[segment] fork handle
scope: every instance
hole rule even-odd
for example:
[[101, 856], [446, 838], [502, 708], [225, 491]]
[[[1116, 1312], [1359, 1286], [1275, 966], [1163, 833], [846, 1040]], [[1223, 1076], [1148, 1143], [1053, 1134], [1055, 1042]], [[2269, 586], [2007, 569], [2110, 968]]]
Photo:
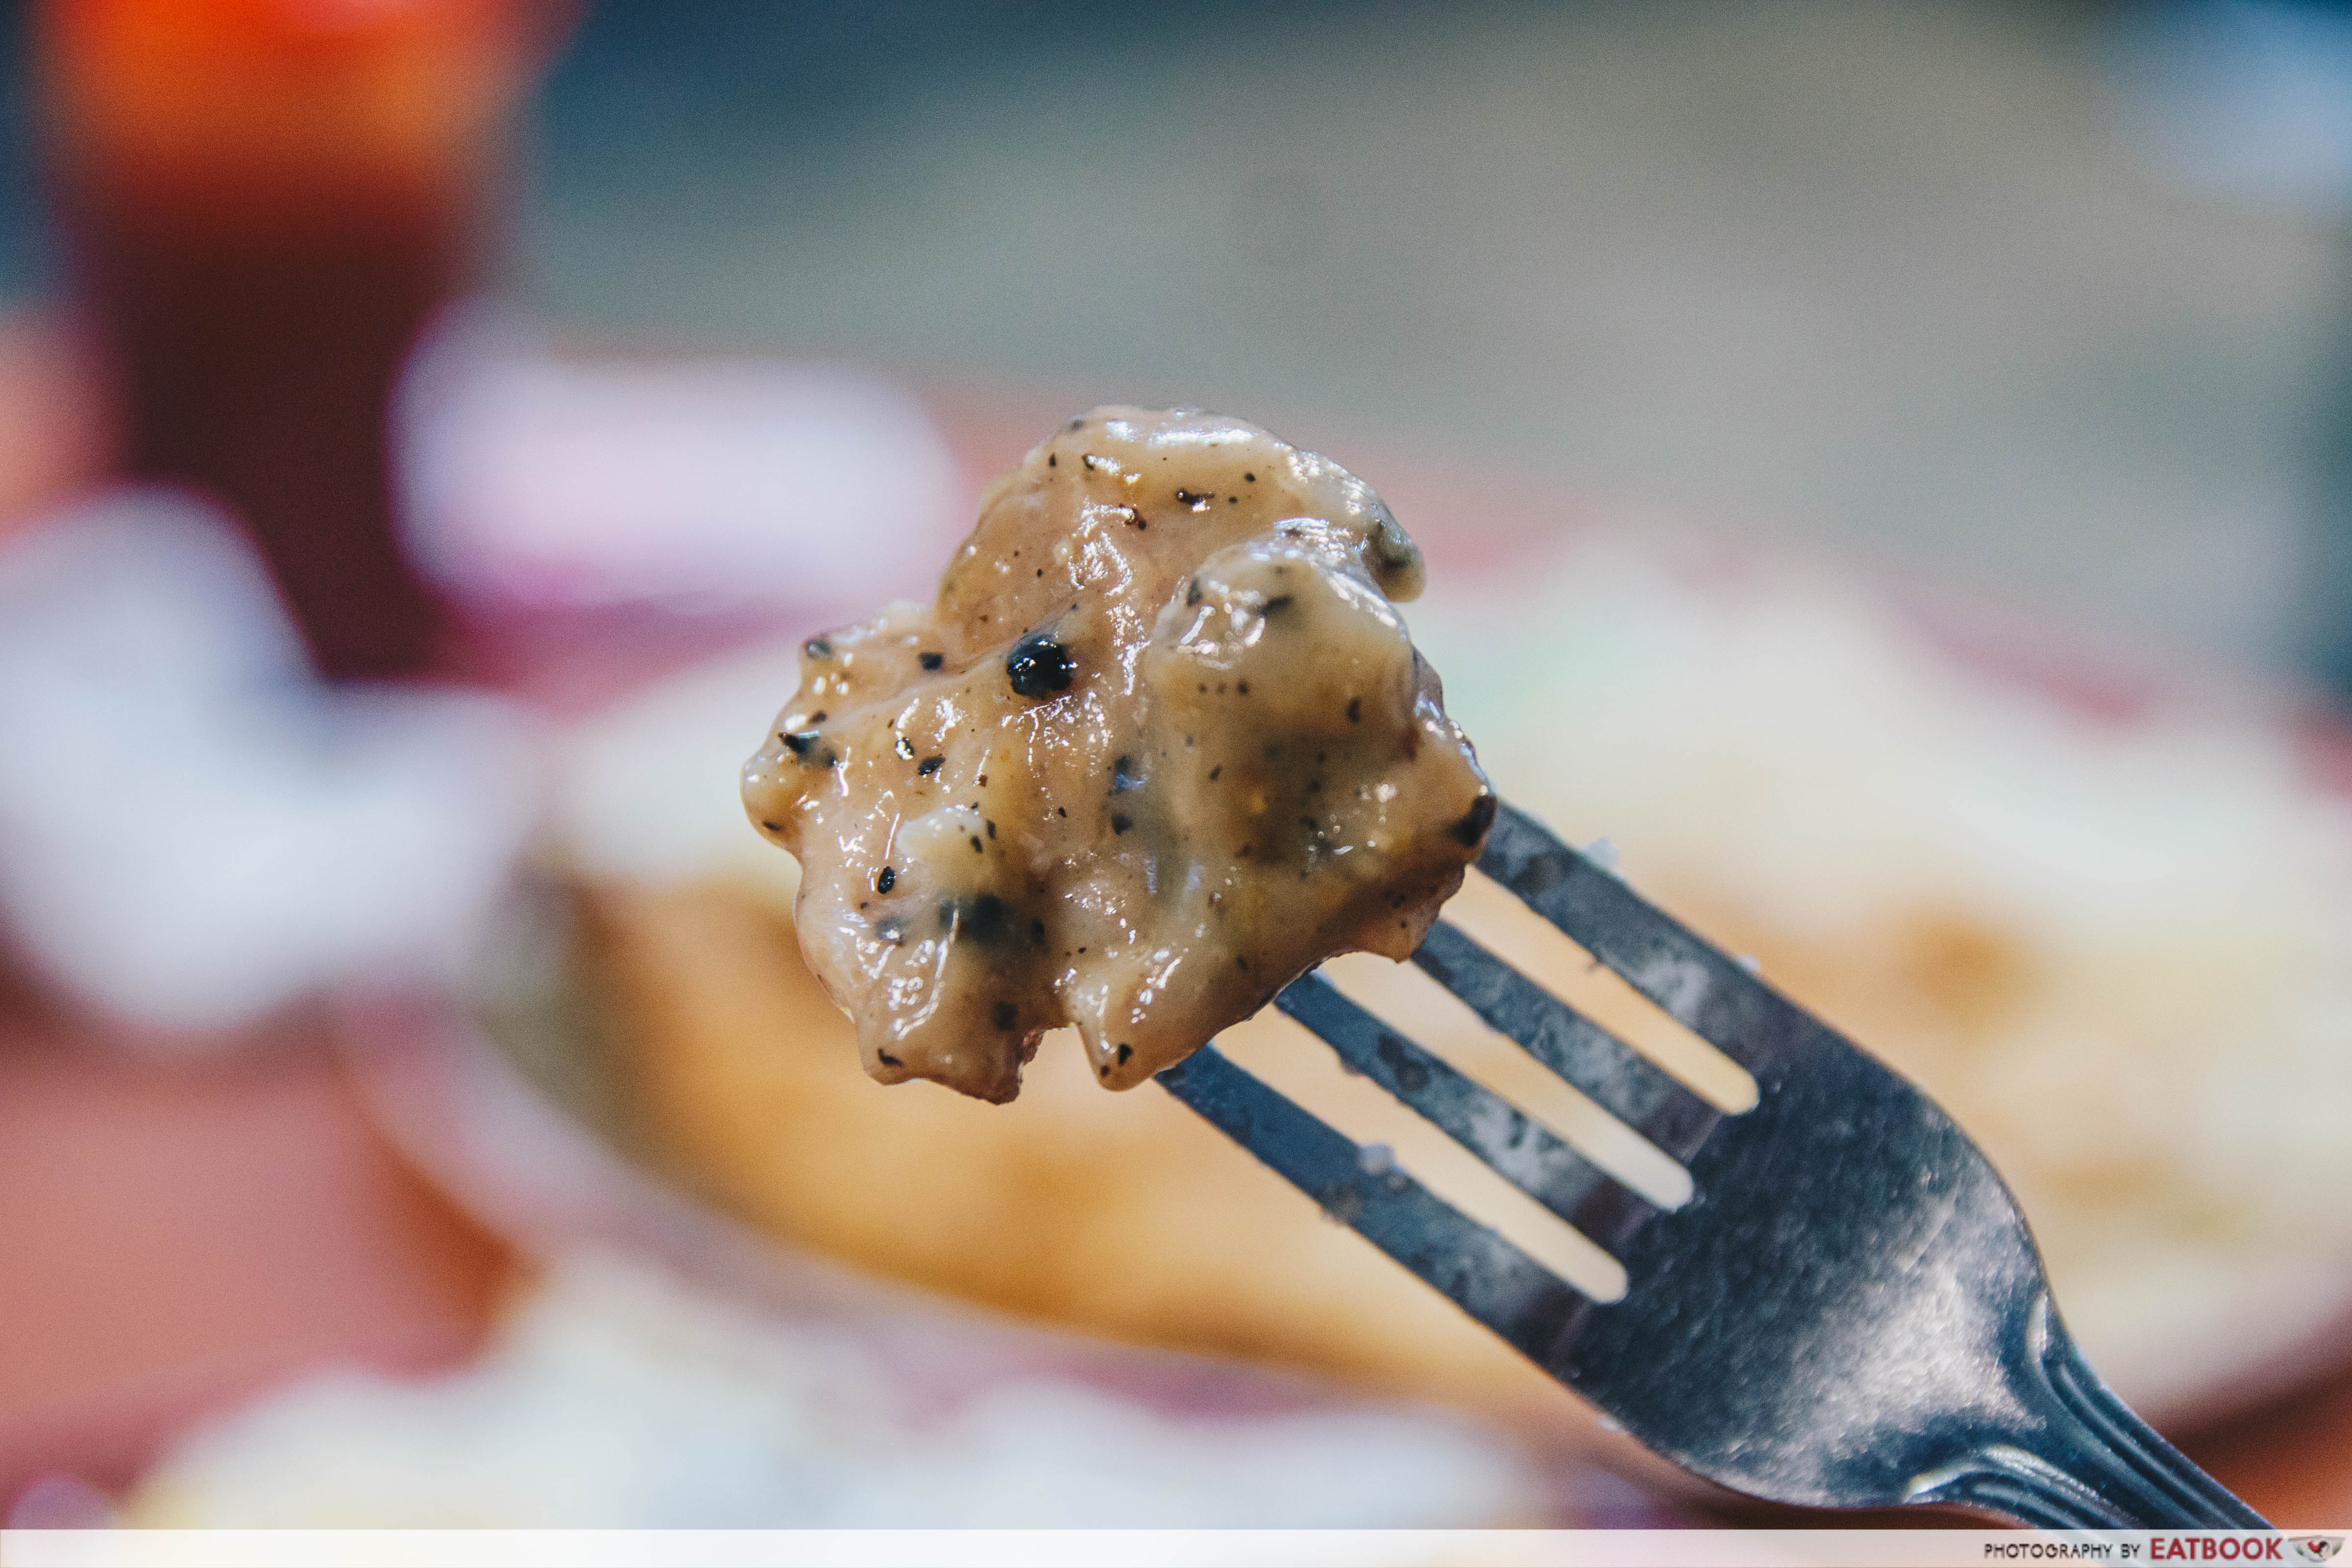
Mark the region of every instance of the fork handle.
[[1958, 1505], [1994, 1512], [2028, 1525], [2066, 1529], [2269, 1529], [2272, 1525], [2149, 1427], [2097, 1376], [2067, 1334], [2044, 1295], [2036, 1313], [2040, 1354], [2034, 1359], [2045, 1426], [2022, 1444], [1987, 1442], [1963, 1460], [1917, 1479], [1909, 1501]]

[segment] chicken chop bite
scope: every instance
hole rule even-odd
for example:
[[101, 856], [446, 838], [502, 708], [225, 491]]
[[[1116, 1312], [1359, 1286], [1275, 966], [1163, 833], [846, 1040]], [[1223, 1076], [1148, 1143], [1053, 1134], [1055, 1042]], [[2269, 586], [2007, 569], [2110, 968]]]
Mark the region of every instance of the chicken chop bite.
[[804, 645], [800, 689], [743, 772], [743, 801], [756, 826], [802, 862], [795, 924], [809, 965], [856, 1023], [866, 1071], [885, 1083], [926, 1077], [990, 1101], [1010, 1100], [1044, 1031], [1075, 1024], [1102, 1083], [1127, 1089], [1181, 1059], [1328, 956], [1357, 949], [1408, 957], [1478, 853], [1497, 806], [1468, 742], [1444, 712], [1440, 685], [1392, 606], [1420, 591], [1420, 554], [1370, 489], [1337, 466], [1241, 421], [1197, 412], [1107, 407], [1068, 423], [992, 486], [931, 605], [893, 605], [873, 619]]

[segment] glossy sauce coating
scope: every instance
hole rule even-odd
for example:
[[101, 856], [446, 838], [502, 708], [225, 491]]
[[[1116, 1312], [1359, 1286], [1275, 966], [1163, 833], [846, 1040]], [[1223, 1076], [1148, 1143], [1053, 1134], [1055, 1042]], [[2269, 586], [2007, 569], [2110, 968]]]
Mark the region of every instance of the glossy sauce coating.
[[856, 1023], [867, 1071], [885, 1082], [927, 1077], [991, 1101], [1010, 1100], [1044, 1030], [1076, 1024], [1101, 1083], [1127, 1089], [1180, 1059], [1327, 956], [1353, 949], [1409, 955], [1482, 845], [1496, 800], [1392, 605], [1419, 592], [1420, 555], [1370, 489], [1338, 467], [1244, 423], [1206, 414], [1106, 407], [1069, 423], [992, 486], [930, 607], [904, 604], [804, 647], [800, 689], [743, 773], [750, 817], [803, 866], [795, 924], [809, 964]]

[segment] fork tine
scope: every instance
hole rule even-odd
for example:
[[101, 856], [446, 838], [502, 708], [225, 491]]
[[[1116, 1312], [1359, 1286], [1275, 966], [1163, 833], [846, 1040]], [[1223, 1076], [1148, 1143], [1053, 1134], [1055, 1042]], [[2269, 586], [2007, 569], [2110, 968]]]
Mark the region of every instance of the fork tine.
[[1308, 973], [1276, 996], [1276, 1005], [1331, 1046], [1349, 1068], [1368, 1077], [1559, 1216], [1572, 1221], [1577, 1211], [1609, 1177], [1559, 1138], [1500, 1098], [1385, 1025], [1380, 1018], [1352, 1003], [1318, 974]]
[[1689, 1158], [1714, 1126], [1721, 1114], [1678, 1081], [1448, 922], [1434, 925], [1412, 960], [1494, 1028], [1510, 1038], [1544, 1066], [1677, 1161]]
[[1156, 1076], [1160, 1085], [1318, 1204], [1328, 1216], [1347, 1225], [1522, 1352], [1540, 1361], [1591, 1302], [1498, 1234], [1463, 1215], [1399, 1168], [1370, 1169], [1359, 1145], [1226, 1058], [1211, 1045]]
[[1477, 865], [1480, 871], [1505, 887], [1685, 1026], [1762, 1079], [1820, 1041], [1822, 1028], [1730, 957], [1636, 895], [1623, 882], [1561, 842], [1529, 816], [1507, 805], [1501, 806]]
[[[1666, 1213], [1619, 1181], [1570, 1174], [1585, 1199], [1567, 1218], [1623, 1267], [1626, 1290], [1609, 1309], [1208, 1047], [1157, 1077], [1178, 1099], [1660, 1455], [1701, 1476], [1761, 1499], [1832, 1508], [1961, 1503], [2032, 1524], [2115, 1528], [2264, 1528], [2266, 1523], [2139, 1422], [2081, 1361], [2055, 1312], [2039, 1258], [2014, 1201], [1981, 1152], [1932, 1101], [1517, 812], [1502, 808], [1479, 866], [1685, 1026], [1751, 1069], [1760, 1099], [1749, 1113], [1719, 1117], [1685, 1166], [1700, 1200]], [[1414, 1109], [1506, 1173], [1517, 1137], [1500, 1142], [1485, 1103], [1440, 1082], [1440, 1064], [1310, 974], [1276, 1002]], [[1465, 939], [1442, 938], [1423, 968], [1506, 1014], [1510, 998], [1482, 972], [1498, 962]]]

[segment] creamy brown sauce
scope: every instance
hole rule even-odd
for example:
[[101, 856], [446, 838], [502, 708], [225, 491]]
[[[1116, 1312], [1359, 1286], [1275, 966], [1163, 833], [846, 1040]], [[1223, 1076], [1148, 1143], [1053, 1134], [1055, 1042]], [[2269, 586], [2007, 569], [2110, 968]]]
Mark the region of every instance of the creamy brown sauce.
[[1496, 800], [1393, 606], [1420, 590], [1420, 556], [1371, 489], [1337, 466], [1242, 422], [1194, 412], [1107, 407], [1069, 423], [992, 485], [931, 606], [903, 604], [804, 647], [800, 689], [743, 773], [743, 801], [753, 822], [803, 867], [795, 922], [807, 962], [856, 1023], [866, 1070], [885, 1082], [928, 1077], [987, 1100], [1010, 1100], [1044, 1030], [1075, 1024], [1103, 1084], [1127, 1089], [1181, 1058], [1328, 955], [1359, 949], [1407, 957], [1481, 847]]

